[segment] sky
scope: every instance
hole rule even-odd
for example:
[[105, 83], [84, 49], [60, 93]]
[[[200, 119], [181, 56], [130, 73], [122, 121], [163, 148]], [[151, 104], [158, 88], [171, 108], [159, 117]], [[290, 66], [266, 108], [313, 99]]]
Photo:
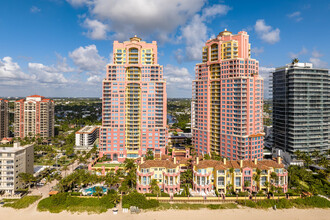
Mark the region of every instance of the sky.
[[201, 62], [201, 49], [207, 40], [215, 37], [226, 28], [234, 34], [242, 30], [247, 31], [250, 37], [253, 58], [259, 60], [260, 74], [265, 80], [265, 98], [269, 98], [269, 75], [274, 68], [290, 63], [293, 58], [298, 57], [301, 62], [312, 62], [316, 67], [329, 68], [330, 58], [330, 2], [326, 0], [289, 0], [246, 1], [242, 0], [221, 1], [205, 0], [0, 0], [0, 97], [11, 97], [37, 94], [49, 97], [101, 97], [102, 81], [105, 77], [105, 66], [112, 61], [112, 44], [113, 40], [124, 41], [135, 35], [148, 42], [155, 40], [158, 42], [158, 63], [164, 66], [164, 76], [167, 81], [168, 98], [191, 98], [191, 82], [194, 78], [194, 64]]

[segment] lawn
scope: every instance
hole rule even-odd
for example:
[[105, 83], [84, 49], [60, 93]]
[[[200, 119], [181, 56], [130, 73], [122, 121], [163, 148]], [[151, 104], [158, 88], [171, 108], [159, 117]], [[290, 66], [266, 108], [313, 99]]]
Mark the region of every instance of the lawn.
[[11, 207], [15, 209], [23, 209], [28, 207], [35, 202], [41, 198], [41, 196], [26, 196], [20, 199], [14, 200], [4, 200], [5, 204], [4, 203], [3, 207]]
[[119, 166], [117, 167], [122, 167], [125, 165], [121, 164], [114, 164], [102, 163], [98, 163], [93, 166], [95, 167], [100, 167], [104, 166], [105, 167], [114, 167]]

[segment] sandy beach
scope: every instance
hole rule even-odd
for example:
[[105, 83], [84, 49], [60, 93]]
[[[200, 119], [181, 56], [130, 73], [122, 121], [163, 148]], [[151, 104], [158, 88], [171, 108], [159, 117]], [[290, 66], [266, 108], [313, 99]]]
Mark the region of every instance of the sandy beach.
[[187, 219], [227, 220], [243, 219], [246, 220], [287, 220], [285, 219], [294, 220], [309, 220], [313, 219], [322, 220], [329, 220], [330, 209], [299, 209], [277, 210], [278, 211], [270, 210], [260, 210], [249, 208], [222, 210], [210, 210], [206, 209], [202, 210], [172, 210], [151, 212], [145, 212], [138, 214], [126, 214], [120, 213], [114, 216], [111, 211], [101, 214], [89, 214], [85, 213], [79, 214], [75, 214], [64, 212], [58, 214], [54, 214], [47, 212], [38, 212], [34, 209], [16, 210], [9, 208], [0, 208], [0, 219], [17, 220], [19, 219], [30, 220], [85, 220], [89, 219], [98, 220], [108, 219], [119, 220], [133, 219], [140, 220], [164, 220]]

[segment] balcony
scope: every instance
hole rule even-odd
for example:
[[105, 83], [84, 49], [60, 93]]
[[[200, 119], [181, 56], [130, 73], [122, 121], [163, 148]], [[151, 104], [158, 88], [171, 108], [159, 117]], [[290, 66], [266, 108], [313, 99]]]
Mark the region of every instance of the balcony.
[[137, 171], [137, 175], [140, 176], [150, 176], [154, 175], [154, 172], [143, 173], [139, 171]]

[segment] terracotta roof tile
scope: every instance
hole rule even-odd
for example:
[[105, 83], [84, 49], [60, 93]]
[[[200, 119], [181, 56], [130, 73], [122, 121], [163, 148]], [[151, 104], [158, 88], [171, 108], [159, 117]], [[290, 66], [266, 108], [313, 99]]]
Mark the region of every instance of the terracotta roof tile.
[[140, 168], [144, 168], [159, 167], [171, 168], [175, 168], [180, 164], [174, 164], [172, 161], [168, 160], [149, 160], [145, 161], [142, 165], [141, 163]]

